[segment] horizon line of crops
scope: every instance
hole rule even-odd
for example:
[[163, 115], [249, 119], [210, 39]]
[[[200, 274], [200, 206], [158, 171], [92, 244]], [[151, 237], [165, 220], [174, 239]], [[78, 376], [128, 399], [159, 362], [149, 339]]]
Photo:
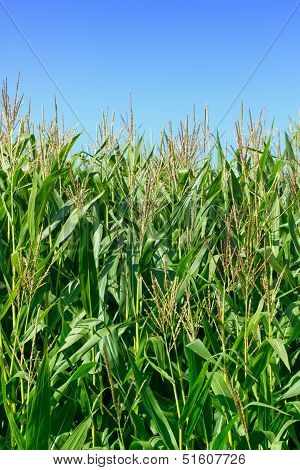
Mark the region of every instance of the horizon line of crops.
[[210, 135], [207, 116], [202, 124], [186, 122], [176, 134], [164, 131], [159, 145], [149, 149], [135, 131], [132, 116], [126, 132], [115, 134], [104, 115], [99, 134], [99, 145], [88, 152], [73, 150], [80, 135], [59, 130], [57, 117], [49, 126], [44, 123], [33, 128], [29, 115], [20, 116], [21, 101], [17, 95], [10, 101], [6, 86], [2, 93], [0, 147], [0, 449], [295, 449], [300, 447], [300, 307], [300, 216], [299, 165], [300, 132], [296, 126], [287, 134], [283, 145], [266, 132], [261, 121], [251, 122], [246, 133], [239, 122], [236, 127], [237, 146], [228, 159], [217, 135]]

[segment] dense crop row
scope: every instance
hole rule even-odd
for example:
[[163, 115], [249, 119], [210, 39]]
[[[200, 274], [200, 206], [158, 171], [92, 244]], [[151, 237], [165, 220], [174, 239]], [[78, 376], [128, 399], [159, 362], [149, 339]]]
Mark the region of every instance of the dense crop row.
[[237, 148], [230, 158], [225, 157], [218, 137], [212, 137], [209, 145], [207, 127], [181, 127], [177, 136], [164, 132], [159, 146], [150, 151], [134, 134], [130, 125], [128, 137], [114, 137], [105, 120], [102, 127], [102, 141], [95, 151], [74, 153], [75, 137], [59, 133], [56, 120], [51, 126], [42, 125], [33, 132], [28, 119], [18, 118], [19, 101], [10, 105], [4, 91], [0, 137], [0, 448], [61, 449], [102, 448], [131, 449], [293, 449], [299, 447], [300, 394], [299, 349], [300, 328], [299, 287], [300, 272], [299, 135], [296, 129], [287, 135], [282, 149], [274, 144], [273, 137], [263, 134], [261, 124], [251, 125], [246, 138], [237, 126]]

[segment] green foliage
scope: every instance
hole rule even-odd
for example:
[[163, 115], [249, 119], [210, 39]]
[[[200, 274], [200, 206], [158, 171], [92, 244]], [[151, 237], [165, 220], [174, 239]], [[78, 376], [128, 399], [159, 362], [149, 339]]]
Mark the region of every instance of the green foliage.
[[158, 148], [150, 149], [131, 133], [124, 140], [108, 132], [105, 119], [102, 128], [102, 141], [95, 151], [74, 153], [74, 145], [78, 137], [58, 132], [57, 121], [48, 128], [42, 126], [38, 136], [28, 133], [28, 119], [22, 120], [4, 108], [0, 133], [0, 351], [1, 384], [0, 405], [0, 447], [6, 449], [294, 449], [299, 447], [300, 415], [300, 318], [299, 287], [300, 273], [299, 134], [285, 135], [285, 150], [275, 149], [274, 136], [264, 134], [260, 125], [244, 138], [238, 126], [238, 148], [230, 158], [223, 149], [218, 135], [210, 152], [203, 128], [181, 127], [177, 137], [165, 132]]

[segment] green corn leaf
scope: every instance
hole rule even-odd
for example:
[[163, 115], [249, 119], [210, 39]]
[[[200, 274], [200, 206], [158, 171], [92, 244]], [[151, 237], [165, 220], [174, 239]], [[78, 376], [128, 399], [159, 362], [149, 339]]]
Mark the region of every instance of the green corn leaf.
[[49, 371], [48, 354], [45, 353], [38, 375], [36, 384], [29, 403], [28, 416], [28, 424], [26, 432], [26, 449], [47, 450], [49, 445], [50, 425], [50, 380]]
[[32, 186], [28, 203], [28, 212], [27, 216], [29, 232], [31, 240], [35, 242], [36, 236], [36, 228], [37, 230], [36, 223], [35, 204], [37, 192], [37, 181], [38, 177], [36, 172], [35, 172], [33, 177]]
[[2, 371], [1, 378], [1, 387], [2, 391], [3, 403], [4, 408], [9, 424], [11, 430], [11, 434], [16, 442], [19, 449], [21, 450], [25, 450], [26, 446], [25, 440], [18, 427], [16, 423], [14, 414], [8, 405], [7, 397], [6, 392], [6, 385], [3, 373]]
[[138, 386], [140, 390], [141, 397], [144, 405], [147, 411], [154, 421], [161, 437], [165, 444], [167, 449], [178, 449], [177, 443], [175, 438], [171, 427], [166, 417], [163, 413], [149, 386], [144, 384], [143, 378], [139, 370], [131, 358], [130, 360], [132, 369]]
[[275, 352], [278, 356], [283, 362], [289, 371], [291, 370], [290, 368], [288, 356], [282, 339], [280, 338], [271, 338], [268, 340]]
[[300, 396], [300, 380], [298, 380], [290, 387], [288, 391], [283, 394], [281, 398], [284, 399], [286, 399], [291, 398], [296, 396]]
[[62, 447], [62, 450], [82, 450], [83, 447], [86, 440], [87, 436], [88, 433], [91, 428], [91, 425], [92, 421], [90, 417], [88, 417], [77, 426], [71, 433], [65, 442]]

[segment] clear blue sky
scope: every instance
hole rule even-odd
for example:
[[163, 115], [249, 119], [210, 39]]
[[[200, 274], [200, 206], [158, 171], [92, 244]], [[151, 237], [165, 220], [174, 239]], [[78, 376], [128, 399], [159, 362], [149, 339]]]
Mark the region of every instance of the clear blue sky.
[[[155, 136], [169, 119], [176, 123], [196, 106], [196, 114], [201, 115], [204, 105], [208, 104], [212, 126], [216, 125], [298, 1], [250, 0], [80, 0], [29, 0], [25, 2], [18, 0], [3, 0], [5, 5], [90, 134], [95, 136], [95, 123], [99, 121], [101, 109], [113, 108], [126, 115], [129, 108], [129, 93], [132, 92], [136, 119], [146, 131], [152, 127]], [[220, 126], [231, 141], [234, 121], [238, 116], [241, 101], [256, 114], [261, 107], [266, 107], [270, 121], [274, 116], [278, 127], [288, 126], [288, 116], [297, 119], [300, 103], [300, 8], [267, 56], [233, 108]], [[21, 75], [21, 89], [27, 98], [31, 95], [34, 117], [39, 117], [42, 103], [51, 115], [53, 96], [58, 95], [59, 110], [63, 113], [67, 124], [73, 126], [77, 121], [4, 11], [0, 7], [0, 30], [1, 52], [0, 80], [7, 77], [12, 88], [19, 71]]]

